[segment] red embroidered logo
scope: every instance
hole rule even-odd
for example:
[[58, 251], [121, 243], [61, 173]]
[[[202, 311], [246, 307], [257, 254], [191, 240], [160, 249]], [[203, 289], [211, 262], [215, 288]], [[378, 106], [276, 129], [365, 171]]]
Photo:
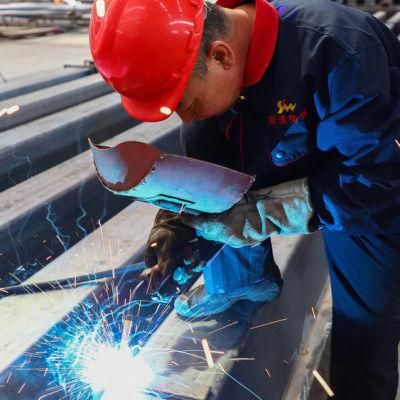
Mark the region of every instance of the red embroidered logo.
[[276, 115], [271, 115], [267, 117], [267, 121], [268, 125], [272, 126], [279, 125], [286, 125], [291, 124], [296, 122], [300, 119], [303, 120], [307, 117], [308, 113], [306, 109], [303, 110], [299, 113], [295, 113], [297, 105], [296, 103], [287, 103], [285, 98], [277, 102], [277, 107], [278, 109]]

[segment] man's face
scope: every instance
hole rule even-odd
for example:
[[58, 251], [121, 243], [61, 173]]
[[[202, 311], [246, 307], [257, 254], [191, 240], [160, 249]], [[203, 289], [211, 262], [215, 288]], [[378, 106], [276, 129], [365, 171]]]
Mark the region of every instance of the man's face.
[[208, 73], [203, 77], [192, 76], [181, 100], [177, 107], [176, 112], [185, 123], [191, 123], [196, 120], [199, 121], [213, 117], [213, 116], [220, 115], [229, 109], [236, 101], [240, 93], [241, 81], [237, 68], [227, 68], [225, 63], [219, 61], [215, 57], [207, 60]]

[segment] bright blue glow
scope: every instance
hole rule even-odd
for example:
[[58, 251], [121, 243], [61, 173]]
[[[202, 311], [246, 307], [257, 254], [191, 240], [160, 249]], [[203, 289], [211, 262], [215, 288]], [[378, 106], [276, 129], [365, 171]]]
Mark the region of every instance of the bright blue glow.
[[[118, 306], [114, 303], [100, 304], [87, 300], [80, 307], [75, 309], [70, 318], [58, 331], [48, 335], [46, 346], [49, 351], [47, 358], [47, 365], [49, 370], [55, 377], [57, 382], [63, 389], [66, 395], [64, 399], [75, 400], [118, 400], [122, 399], [139, 400], [143, 399], [143, 393], [151, 393], [158, 398], [163, 398], [147, 388], [154, 377], [154, 373], [146, 363], [140, 352], [140, 346], [133, 344], [141, 341], [145, 332], [139, 331], [123, 340], [123, 327], [124, 315], [128, 311], [126, 306]], [[137, 302], [132, 302], [131, 307], [137, 305]]]
[[134, 355], [132, 349], [125, 345], [120, 347], [102, 343], [94, 342], [85, 347], [80, 355], [82, 358], [82, 380], [88, 384], [95, 393], [102, 393], [101, 400], [116, 400], [126, 398], [133, 400], [139, 400], [143, 399], [142, 394], [146, 387], [152, 380], [154, 376], [153, 372], [146, 364], [140, 354]]

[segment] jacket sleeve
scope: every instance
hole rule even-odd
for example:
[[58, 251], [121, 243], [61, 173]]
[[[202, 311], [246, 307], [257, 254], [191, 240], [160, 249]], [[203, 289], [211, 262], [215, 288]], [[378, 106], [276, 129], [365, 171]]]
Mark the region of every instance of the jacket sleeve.
[[318, 93], [314, 96], [317, 109], [321, 119], [317, 131], [317, 146], [322, 152], [326, 152], [324, 167], [309, 179], [310, 192], [313, 206], [321, 225], [331, 230], [342, 231], [355, 234], [369, 234], [389, 232], [400, 233], [400, 78], [399, 61], [395, 64], [382, 46], [375, 45], [346, 57], [328, 78], [327, 93]]

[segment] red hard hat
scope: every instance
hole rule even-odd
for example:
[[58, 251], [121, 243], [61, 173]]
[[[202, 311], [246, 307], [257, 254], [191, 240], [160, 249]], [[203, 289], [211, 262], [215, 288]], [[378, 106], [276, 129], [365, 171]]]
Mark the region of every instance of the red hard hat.
[[182, 96], [194, 67], [200, 45], [204, 19], [204, 7], [203, 0], [97, 0], [93, 6], [89, 33], [90, 47], [94, 61], [100, 73], [109, 85], [121, 94], [123, 106], [129, 114], [142, 121], [159, 121], [166, 118], [174, 111]]

